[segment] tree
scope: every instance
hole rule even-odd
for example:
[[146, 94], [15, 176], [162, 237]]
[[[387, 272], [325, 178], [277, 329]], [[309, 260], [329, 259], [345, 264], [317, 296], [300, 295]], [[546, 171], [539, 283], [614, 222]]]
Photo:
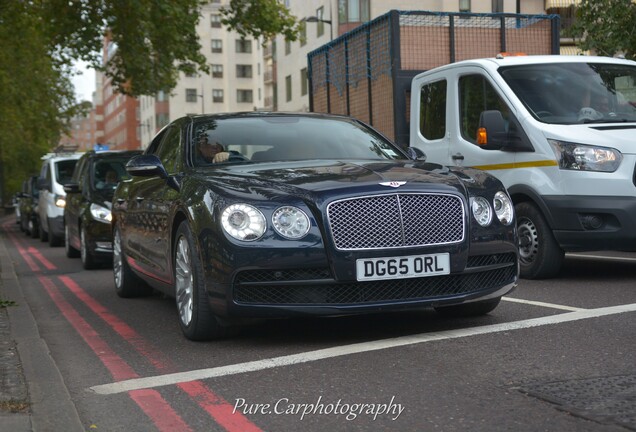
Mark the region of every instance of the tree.
[[255, 39], [262, 38], [263, 41], [267, 41], [273, 38], [278, 34], [283, 34], [286, 40], [293, 41], [297, 40], [300, 26], [295, 17], [291, 15], [290, 11], [286, 8], [277, 0], [230, 0], [229, 7], [220, 9], [224, 15], [223, 24], [236, 31], [243, 36], [252, 35]]
[[576, 21], [567, 34], [578, 39], [578, 45], [583, 50], [594, 50], [598, 55], [611, 56], [621, 54], [630, 59], [636, 59], [636, 4], [631, 0], [582, 0], [576, 9]]
[[[76, 102], [71, 80], [73, 62], [80, 59], [88, 62], [93, 68], [103, 71], [120, 93], [133, 96], [152, 95], [161, 90], [170, 90], [175, 87], [180, 73], [208, 72], [208, 67], [196, 31], [196, 25], [201, 17], [200, 9], [206, 0], [0, 0], [0, 131], [0, 198], [6, 203], [5, 191], [17, 191], [21, 181], [36, 170], [40, 156], [55, 146], [71, 118], [86, 109]], [[294, 40], [299, 32], [296, 20], [278, 0], [232, 0], [223, 12], [227, 25], [246, 36], [269, 38], [276, 34], [283, 34], [288, 40]], [[105, 36], [109, 44], [107, 61], [103, 65], [102, 56]]]

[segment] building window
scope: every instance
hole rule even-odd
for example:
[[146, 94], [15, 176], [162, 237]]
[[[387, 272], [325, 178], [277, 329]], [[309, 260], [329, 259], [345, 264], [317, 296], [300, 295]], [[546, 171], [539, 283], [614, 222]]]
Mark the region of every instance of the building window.
[[495, 13], [500, 13], [504, 12], [503, 7], [503, 0], [492, 0], [492, 12]]
[[252, 51], [252, 40], [238, 39], [236, 41], [236, 53], [251, 53]]
[[319, 20], [323, 20], [324, 12], [324, 7], [320, 6], [316, 11], [316, 17], [317, 17], [319, 21], [315, 24], [317, 24], [317, 37], [321, 37], [324, 33], [324, 22], [323, 22]]
[[220, 39], [212, 39], [211, 42], [211, 49], [212, 53], [221, 53], [223, 52], [222, 47], [222, 40]]
[[212, 92], [212, 99], [214, 103], [223, 103], [224, 101], [224, 91], [221, 89], [213, 89]]
[[211, 73], [213, 78], [223, 78], [223, 65], [221, 64], [212, 64], [211, 67]]
[[169, 123], [169, 115], [166, 113], [158, 113], [157, 115], [156, 113], [155, 121], [157, 129], [159, 129], [163, 127]]
[[211, 14], [210, 17], [211, 27], [214, 28], [221, 28], [222, 25], [221, 20], [221, 15], [219, 14]]
[[471, 10], [471, 1], [469, 0], [459, 0], [459, 12], [470, 12]]
[[301, 86], [301, 96], [307, 95], [308, 91], [308, 85], [307, 68], [303, 68], [300, 72]]
[[195, 89], [186, 89], [186, 102], [197, 102], [197, 90]]
[[253, 101], [253, 91], [251, 90], [238, 89], [237, 92], [237, 102], [242, 103], [252, 103]]
[[252, 76], [252, 65], [236, 65], [236, 76], [239, 78], [251, 78]]
[[286, 100], [287, 102], [291, 101], [292, 97], [292, 79], [291, 75], [287, 75], [285, 79], [286, 89]]
[[339, 23], [358, 22], [365, 22], [370, 20], [370, 13], [369, 0], [338, 0], [339, 10]]
[[291, 42], [286, 40], [285, 43], [285, 55], [289, 55], [291, 52]]
[[163, 91], [159, 91], [156, 95], [156, 100], [159, 102], [167, 101], [168, 99], [167, 93]]

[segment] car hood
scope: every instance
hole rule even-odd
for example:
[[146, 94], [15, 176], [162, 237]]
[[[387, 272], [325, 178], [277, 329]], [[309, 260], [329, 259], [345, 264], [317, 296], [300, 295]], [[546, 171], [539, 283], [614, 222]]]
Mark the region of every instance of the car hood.
[[196, 183], [217, 190], [220, 194], [233, 192], [245, 197], [250, 196], [255, 199], [272, 199], [279, 195], [311, 196], [316, 199], [323, 194], [333, 199], [339, 195], [360, 195], [398, 190], [402, 192], [425, 191], [466, 194], [466, 184], [479, 188], [483, 181], [480, 177], [488, 175], [480, 171], [468, 170], [452, 171], [448, 168], [440, 165], [416, 161], [351, 161], [313, 160], [307, 161], [227, 165], [222, 167], [196, 170], [191, 178], [196, 179]]

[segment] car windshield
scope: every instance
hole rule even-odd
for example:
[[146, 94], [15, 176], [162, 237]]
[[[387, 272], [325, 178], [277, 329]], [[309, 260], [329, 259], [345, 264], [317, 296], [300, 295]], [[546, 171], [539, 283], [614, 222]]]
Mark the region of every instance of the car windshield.
[[121, 179], [129, 177], [125, 168], [128, 159], [122, 158], [120, 159], [115, 159], [101, 160], [96, 163], [94, 167], [91, 183], [94, 189], [105, 191], [112, 193]]
[[567, 63], [527, 65], [502, 67], [499, 71], [503, 78], [535, 118], [545, 123], [564, 124], [631, 122], [636, 121], [636, 67], [627, 65], [604, 63], [582, 63]]
[[57, 183], [64, 184], [70, 182], [77, 160], [75, 159], [71, 159], [69, 160], [65, 160], [59, 161], [55, 163]]
[[347, 119], [331, 119], [294, 116], [266, 116], [258, 118], [243, 117], [233, 118], [220, 118], [196, 124], [193, 131], [192, 147], [193, 162], [194, 166], [204, 166], [219, 162], [215, 157], [216, 153], [223, 152], [229, 156], [221, 162], [257, 162], [326, 159], [370, 159], [375, 160], [404, 159], [405, 155], [387, 140], [368, 128]]

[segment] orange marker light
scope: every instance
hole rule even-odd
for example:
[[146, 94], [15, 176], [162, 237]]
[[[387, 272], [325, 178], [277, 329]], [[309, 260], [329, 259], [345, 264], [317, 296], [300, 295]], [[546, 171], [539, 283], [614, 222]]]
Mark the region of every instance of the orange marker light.
[[482, 128], [478, 128], [476, 137], [478, 146], [479, 145], [487, 145], [488, 143], [487, 131], [486, 128], [480, 127]]

